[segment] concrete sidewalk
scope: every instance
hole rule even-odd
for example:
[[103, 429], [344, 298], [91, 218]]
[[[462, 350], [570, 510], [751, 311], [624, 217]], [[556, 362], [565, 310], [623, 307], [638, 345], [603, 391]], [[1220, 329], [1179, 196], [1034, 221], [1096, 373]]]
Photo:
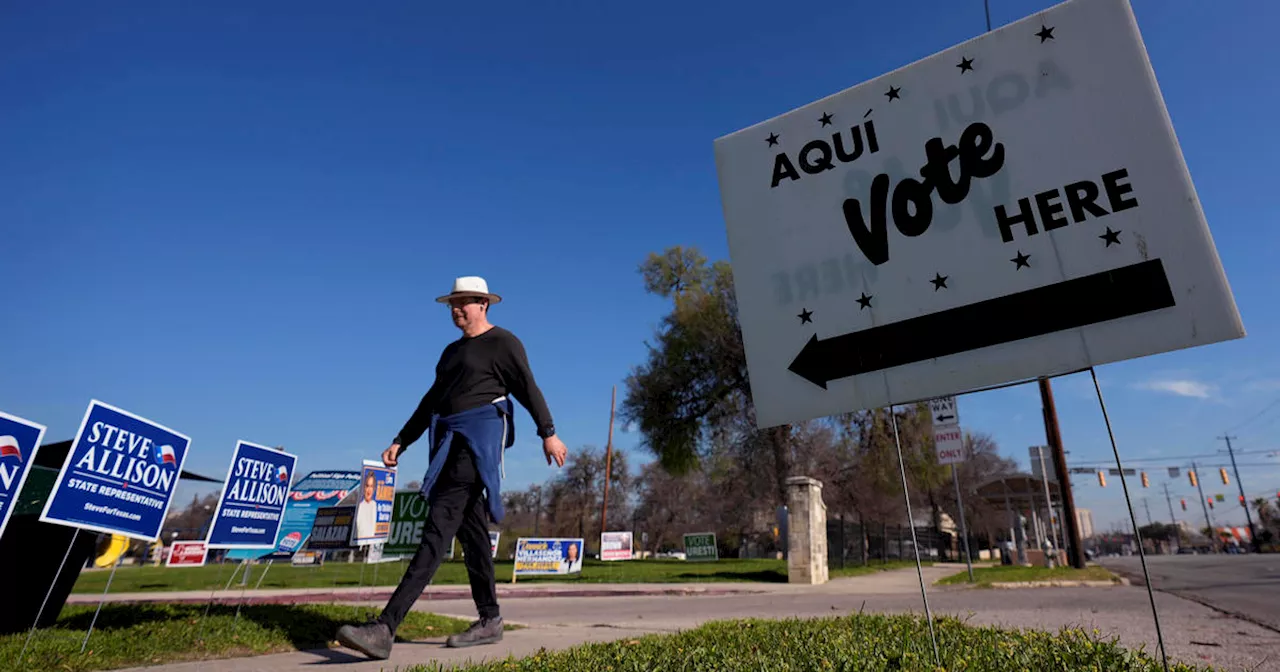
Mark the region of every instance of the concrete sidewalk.
[[[824, 586], [810, 586], [782, 583], [746, 582], [672, 583], [639, 583], [631, 584], [587, 583], [570, 580], [553, 582], [499, 583], [496, 588], [500, 599], [564, 597], [697, 596], [788, 593], [810, 590], [829, 590], [832, 585], [855, 586], [860, 590], [899, 592], [910, 589], [919, 593], [916, 571], [911, 569], [888, 571], [836, 580]], [[352, 602], [384, 602], [390, 598], [395, 585], [358, 587], [329, 587], [241, 590], [144, 592], [107, 593], [106, 603], [145, 603], [150, 602], [207, 603], [212, 599], [222, 603], [273, 604]], [[420, 599], [426, 601], [470, 599], [470, 587], [465, 585], [428, 586]], [[930, 582], [964, 569], [964, 565], [938, 565], [924, 568], [926, 581]], [[74, 593], [68, 597], [67, 604], [97, 604], [102, 593]]]
[[[616, 599], [559, 596], [505, 601], [502, 606], [505, 620], [526, 628], [508, 633], [498, 645], [457, 650], [443, 648], [443, 638], [396, 644], [390, 660], [374, 661], [342, 648], [139, 668], [156, 672], [279, 672], [310, 669], [318, 665], [340, 665], [344, 672], [404, 669], [416, 664], [439, 663], [448, 666], [526, 656], [543, 649], [559, 650], [590, 642], [633, 638], [649, 634], [678, 632], [714, 620], [745, 618], [809, 618], [859, 613], [923, 613], [923, 605], [914, 568], [834, 581], [820, 586], [769, 585], [752, 592], [728, 594], [621, 596]], [[1117, 636], [1123, 645], [1157, 654], [1154, 623], [1144, 588], [1128, 586], [1097, 588], [1035, 588], [1015, 590], [985, 590], [931, 585], [927, 591], [934, 616], [950, 614], [974, 625], [1056, 630], [1062, 627], [1096, 628], [1103, 637]], [[1165, 640], [1171, 660], [1213, 665], [1218, 670], [1280, 672], [1280, 635], [1172, 595], [1156, 594]], [[469, 595], [458, 599], [419, 601], [417, 610], [468, 619], [475, 618]], [[924, 568], [926, 584], [956, 572], [954, 567]], [[378, 609], [382, 601], [352, 602]]]

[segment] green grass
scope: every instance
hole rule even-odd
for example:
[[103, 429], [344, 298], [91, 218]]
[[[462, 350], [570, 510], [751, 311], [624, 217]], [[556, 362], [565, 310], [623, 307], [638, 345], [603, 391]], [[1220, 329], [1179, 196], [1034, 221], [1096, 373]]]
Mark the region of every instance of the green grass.
[[[1118, 577], [1100, 566], [1088, 566], [1081, 571], [1064, 565], [1050, 569], [1045, 567], [995, 566], [974, 569], [975, 584], [979, 587], [990, 587], [994, 583], [1049, 581], [1109, 581], [1118, 582]], [[968, 584], [968, 571], [962, 571], [936, 582], [942, 585]]]
[[[367, 609], [329, 605], [244, 605], [237, 622], [234, 605], [214, 605], [205, 619], [205, 604], [149, 604], [141, 605], [104, 605], [84, 654], [79, 651], [96, 605], [66, 605], [54, 627], [36, 631], [23, 660], [18, 660], [28, 633], [0, 636], [0, 670], [54, 670], [74, 672], [253, 655], [328, 647], [338, 628], [345, 623], [360, 623], [377, 614]], [[398, 641], [439, 637], [465, 630], [468, 622], [411, 611], [397, 633]]]
[[[756, 582], [782, 583], [787, 581], [785, 561], [727, 559], [714, 562], [691, 562], [676, 560], [638, 560], [618, 562], [604, 562], [587, 559], [579, 575], [560, 577], [520, 577], [519, 583], [548, 582], [577, 585], [619, 583]], [[393, 586], [400, 580], [408, 561], [378, 564], [375, 583], [375, 566], [356, 563], [328, 563], [320, 567], [293, 567], [287, 564], [272, 564], [261, 584], [262, 589], [373, 586]], [[110, 586], [110, 593], [208, 590], [225, 587], [235, 564], [171, 569], [163, 566], [120, 567]], [[468, 585], [467, 574], [462, 561], [443, 563], [432, 585]], [[109, 574], [108, 570], [82, 571], [73, 591], [77, 593], [102, 593]], [[830, 571], [832, 578], [914, 566], [914, 563], [873, 563], [869, 566]], [[511, 561], [498, 561], [495, 566], [498, 583], [510, 583], [512, 567]], [[251, 567], [248, 586], [253, 589], [266, 567], [265, 563]], [[241, 581], [238, 575], [231, 587], [238, 590]]]
[[[912, 616], [855, 615], [811, 620], [740, 620], [716, 622], [675, 635], [655, 635], [609, 643], [591, 644], [560, 652], [542, 652], [528, 657], [457, 668], [465, 672], [520, 670], [547, 672], [671, 670], [685, 672], [737, 671], [770, 672], [822, 670], [965, 672], [1015, 671], [1094, 672], [1155, 672], [1162, 669], [1157, 659], [1144, 652], [1124, 649], [1115, 642], [1074, 628], [1055, 633], [970, 627], [953, 618], [934, 619], [942, 665], [937, 668], [925, 619]], [[435, 672], [442, 669], [438, 664], [413, 667], [405, 672]], [[1185, 672], [1208, 669], [1171, 664], [1170, 671]]]
[[[887, 571], [910, 569], [914, 570], [916, 565], [914, 560], [907, 561], [892, 561], [884, 562], [872, 561], [869, 565], [859, 566], [847, 566], [843, 568], [829, 567], [829, 578], [834, 579], [862, 576]], [[921, 567], [928, 567], [933, 565], [933, 561], [921, 561]]]

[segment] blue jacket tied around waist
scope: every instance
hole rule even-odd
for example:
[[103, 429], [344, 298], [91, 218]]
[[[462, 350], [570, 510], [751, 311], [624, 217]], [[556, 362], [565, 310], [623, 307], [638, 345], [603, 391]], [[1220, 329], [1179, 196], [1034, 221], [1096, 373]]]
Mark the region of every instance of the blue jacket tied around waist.
[[477, 469], [487, 492], [488, 511], [494, 523], [500, 523], [505, 515], [500, 491], [504, 468], [503, 460], [504, 450], [514, 444], [514, 405], [508, 397], [503, 396], [488, 404], [449, 415], [433, 417], [429, 430], [430, 460], [420, 493], [427, 500], [446, 462], [456, 434], [461, 435], [472, 448]]

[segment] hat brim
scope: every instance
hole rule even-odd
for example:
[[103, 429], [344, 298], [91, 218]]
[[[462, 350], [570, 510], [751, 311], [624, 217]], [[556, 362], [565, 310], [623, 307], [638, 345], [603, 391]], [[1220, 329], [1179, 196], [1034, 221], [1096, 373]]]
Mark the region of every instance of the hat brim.
[[496, 304], [501, 302], [502, 298], [498, 295], [489, 293], [475, 292], [468, 292], [464, 291], [451, 293], [437, 298], [435, 302], [442, 303], [446, 303], [455, 298], [468, 297], [475, 297], [487, 299], [490, 304]]

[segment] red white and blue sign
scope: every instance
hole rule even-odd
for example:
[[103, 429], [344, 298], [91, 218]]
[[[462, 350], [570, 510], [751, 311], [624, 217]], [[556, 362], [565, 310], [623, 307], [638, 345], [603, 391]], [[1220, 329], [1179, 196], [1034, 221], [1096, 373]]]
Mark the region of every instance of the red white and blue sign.
[[97, 400], [91, 400], [69, 452], [40, 517], [41, 521], [149, 541], [158, 540], [190, 446], [190, 437], [148, 419]]
[[0, 535], [2, 535], [33, 461], [37, 448], [41, 443], [47, 427], [0, 411]]
[[239, 440], [234, 452], [222, 493], [209, 530], [207, 542], [210, 549], [245, 548], [271, 549], [275, 547], [290, 489], [290, 484], [297, 460], [296, 456], [282, 451]]

